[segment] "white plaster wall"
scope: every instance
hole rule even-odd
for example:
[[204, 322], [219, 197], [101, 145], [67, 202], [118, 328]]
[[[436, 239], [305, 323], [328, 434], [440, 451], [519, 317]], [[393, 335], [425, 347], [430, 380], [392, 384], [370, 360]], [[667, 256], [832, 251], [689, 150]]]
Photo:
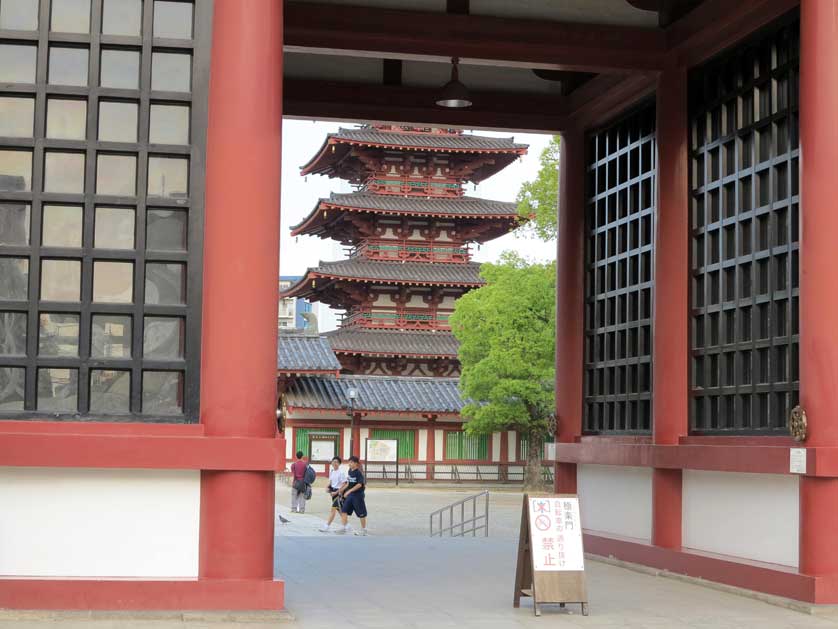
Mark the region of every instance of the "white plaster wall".
[[494, 462], [500, 462], [501, 440], [501, 433], [493, 433], [492, 438], [492, 453], [491, 460]]
[[577, 465], [577, 483], [580, 502], [582, 524], [584, 529], [609, 533], [651, 541], [652, 517], [652, 472], [650, 468], [596, 465]]
[[517, 436], [516, 431], [508, 431], [508, 461], [511, 463], [517, 461]]
[[417, 459], [422, 461], [427, 460], [428, 430], [424, 429], [420, 429], [418, 432], [418, 446]]
[[795, 475], [749, 474], [684, 470], [682, 504], [683, 512], [683, 545], [688, 548], [796, 567], [798, 562], [799, 500], [799, 479]]
[[196, 578], [198, 574], [200, 491], [200, 475], [199, 471], [54, 468], [7, 468], [0, 470], [0, 576], [65, 577]]
[[294, 459], [294, 451], [293, 432], [293, 428], [287, 426], [284, 431], [285, 435], [286, 443], [286, 464], [289, 465]]
[[440, 461], [444, 460], [444, 430], [435, 430], [434, 438], [435, 440], [435, 460]]
[[351, 454], [351, 427], [343, 428], [343, 446], [342, 457], [345, 461]]
[[360, 440], [358, 452], [360, 452], [360, 456], [362, 460], [366, 457], [366, 441], [370, 436], [370, 428], [360, 428], [359, 433], [359, 438]]

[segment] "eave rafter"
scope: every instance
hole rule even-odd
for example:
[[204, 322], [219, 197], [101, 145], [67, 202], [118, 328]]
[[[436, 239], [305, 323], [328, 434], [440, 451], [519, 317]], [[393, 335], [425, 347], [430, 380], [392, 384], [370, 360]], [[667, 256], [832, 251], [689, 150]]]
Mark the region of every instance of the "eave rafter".
[[[470, 240], [479, 242], [491, 237], [497, 232], [505, 233], [510, 227], [514, 227], [520, 218], [516, 211], [505, 214], [479, 214], [471, 212], [456, 213], [450, 212], [436, 212], [424, 209], [420, 211], [405, 211], [358, 207], [336, 204], [322, 198], [317, 204], [310, 214], [297, 225], [292, 227], [291, 236], [308, 235], [333, 238], [337, 235], [335, 230], [340, 226], [344, 226], [348, 234], [350, 224], [358, 231], [359, 235], [371, 237], [376, 234], [372, 225], [376, 218], [385, 217], [393, 217], [450, 220], [466, 225], [466, 233], [475, 234]], [[343, 244], [349, 244], [351, 239], [346, 239]], [[327, 230], [324, 226], [328, 224], [333, 226]]]
[[[309, 269], [301, 280], [279, 295], [281, 299], [295, 297], [314, 298], [325, 303], [331, 303], [324, 298], [326, 291], [340, 291], [342, 299], [354, 297], [357, 291], [348, 288], [366, 284], [372, 284], [381, 286], [420, 287], [460, 288], [469, 289], [481, 286], [484, 282], [473, 282], [430, 280], [424, 281], [395, 278], [349, 277], [324, 273], [315, 270]], [[336, 301], [336, 305], [340, 305], [340, 301]]]

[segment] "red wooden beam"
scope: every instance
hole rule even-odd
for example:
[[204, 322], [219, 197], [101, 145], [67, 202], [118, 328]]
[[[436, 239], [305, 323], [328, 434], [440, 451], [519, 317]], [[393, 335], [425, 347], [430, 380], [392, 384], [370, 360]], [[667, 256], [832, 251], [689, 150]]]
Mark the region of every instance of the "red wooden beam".
[[62, 432], [49, 433], [36, 430], [31, 432], [0, 432], [0, 465], [8, 466], [153, 469], [236, 471], [277, 471], [283, 469], [285, 441], [281, 438], [237, 437], [174, 434], [170, 435], [133, 433], [99, 434], [92, 433], [78, 434]]
[[367, 122], [411, 123], [423, 125], [440, 125], [473, 129], [489, 129], [555, 133], [565, 128], [566, 119], [562, 112], [564, 99], [560, 96], [533, 94], [518, 94], [506, 92], [472, 92], [473, 106], [466, 109], [452, 109], [435, 106], [438, 89], [285, 78], [283, 111], [286, 117], [310, 119]]
[[[682, 469], [747, 473], [789, 474], [789, 446], [777, 445], [776, 439], [765, 438], [765, 445], [757, 445], [752, 441], [734, 445], [713, 445], [706, 443], [694, 443], [691, 438], [677, 445], [666, 445], [627, 443], [600, 438], [586, 439], [576, 443], [556, 443], [556, 459], [563, 464], [593, 464], [657, 468], [677, 470]], [[838, 447], [808, 447], [807, 452], [807, 471], [805, 477], [838, 478]]]
[[660, 69], [664, 54], [665, 38], [662, 31], [655, 29], [480, 16], [341, 5], [285, 2], [285, 51], [299, 52], [317, 51], [329, 54], [359, 56], [372, 53], [376, 58], [428, 58], [442, 59], [454, 57], [491, 62], [495, 65], [550, 68], [593, 72], [651, 70]]

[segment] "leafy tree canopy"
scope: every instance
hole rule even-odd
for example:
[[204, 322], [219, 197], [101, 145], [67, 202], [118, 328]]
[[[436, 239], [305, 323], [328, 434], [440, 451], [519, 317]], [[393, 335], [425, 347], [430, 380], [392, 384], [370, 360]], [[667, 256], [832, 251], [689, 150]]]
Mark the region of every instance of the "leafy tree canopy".
[[560, 149], [560, 138], [555, 135], [540, 156], [540, 169], [535, 179], [522, 185], [517, 196], [518, 210], [521, 219], [525, 221], [523, 228], [524, 232], [534, 235], [543, 240], [548, 241], [556, 238], [557, 230], [557, 217]]
[[555, 395], [555, 300], [556, 278], [555, 263], [543, 264], [529, 263], [517, 254], [506, 252], [498, 264], [483, 264], [480, 272], [487, 284], [467, 293], [457, 301], [451, 323], [455, 335], [460, 343], [459, 356], [462, 367], [460, 382], [462, 396], [467, 402], [462, 414], [467, 420], [465, 428], [470, 434], [482, 434], [516, 428], [521, 434], [546, 436], [550, 434]]

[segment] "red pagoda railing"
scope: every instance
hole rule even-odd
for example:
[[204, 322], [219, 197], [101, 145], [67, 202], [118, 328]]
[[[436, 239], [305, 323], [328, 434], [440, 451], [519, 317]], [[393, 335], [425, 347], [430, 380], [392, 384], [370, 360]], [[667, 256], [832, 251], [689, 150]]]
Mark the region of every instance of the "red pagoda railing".
[[464, 195], [464, 189], [460, 183], [449, 180], [440, 180], [431, 176], [409, 177], [402, 177], [398, 175], [373, 175], [365, 183], [366, 190], [378, 194], [406, 196], [439, 197], [459, 197]]
[[360, 244], [352, 251], [350, 255], [359, 255], [370, 259], [396, 261], [440, 262], [453, 263], [467, 263], [470, 259], [470, 251], [468, 245], [427, 241], [371, 239]]
[[445, 330], [450, 329], [449, 322], [450, 313], [442, 313], [426, 308], [400, 308], [395, 311], [383, 311], [370, 308], [358, 308], [349, 312], [342, 321], [343, 326], [356, 326], [369, 328], [390, 329], [422, 329]]

